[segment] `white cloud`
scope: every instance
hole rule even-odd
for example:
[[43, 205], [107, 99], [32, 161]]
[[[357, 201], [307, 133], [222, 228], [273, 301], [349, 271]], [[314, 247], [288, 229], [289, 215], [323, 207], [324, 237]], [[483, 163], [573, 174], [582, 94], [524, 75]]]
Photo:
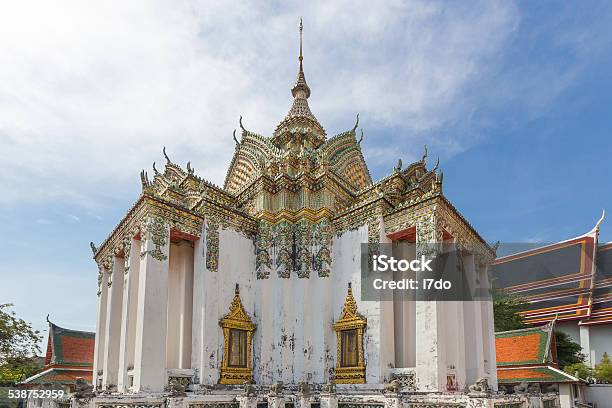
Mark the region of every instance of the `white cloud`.
[[[150, 168], [152, 160], [162, 163], [161, 148], [165, 144], [171, 157], [178, 162], [191, 161], [199, 175], [221, 184], [233, 150], [231, 134], [241, 113], [246, 127], [269, 135], [290, 107], [290, 88], [296, 71], [297, 19], [302, 14], [305, 22], [305, 70], [313, 92], [310, 106], [331, 135], [351, 127], [355, 112], [360, 112], [365, 128], [393, 128], [410, 135], [438, 129], [469, 113], [474, 103], [468, 87], [490, 70], [493, 62], [518, 27], [519, 13], [513, 5], [506, 2], [459, 3], [444, 5], [423, 1], [375, 3], [350, 1], [287, 5], [280, 9], [253, 2], [230, 8], [226, 2], [148, 2], [19, 2], [5, 4], [0, 15], [0, 136], [3, 158], [0, 162], [0, 184], [4, 185], [0, 203], [39, 201], [70, 201], [92, 209], [102, 201], [137, 188], [140, 168]], [[452, 152], [460, 143], [450, 135], [442, 141]], [[419, 141], [416, 154], [407, 142], [398, 150], [419, 155], [423, 145]], [[376, 150], [369, 157], [384, 157], [383, 150]]]

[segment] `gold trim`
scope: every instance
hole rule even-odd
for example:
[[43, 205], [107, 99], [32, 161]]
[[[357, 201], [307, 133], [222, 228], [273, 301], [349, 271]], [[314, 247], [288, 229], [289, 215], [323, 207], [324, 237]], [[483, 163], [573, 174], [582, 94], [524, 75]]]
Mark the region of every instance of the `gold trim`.
[[[224, 341], [223, 356], [219, 381], [220, 384], [242, 384], [246, 381], [253, 381], [253, 369], [251, 361], [251, 353], [253, 334], [257, 326], [253, 323], [243, 307], [240, 297], [238, 284], [236, 284], [235, 295], [229, 309], [229, 313], [219, 321], [219, 325], [223, 328]], [[246, 331], [247, 333], [246, 367], [233, 367], [229, 365], [229, 338], [231, 329], [236, 329]]]
[[[337, 336], [337, 346], [335, 382], [339, 384], [358, 384], [365, 383], [365, 368], [363, 344], [363, 338], [364, 330], [367, 325], [367, 319], [357, 312], [357, 305], [352, 292], [351, 284], [349, 282], [348, 291], [340, 318], [333, 326]], [[341, 367], [341, 331], [357, 329], [358, 341], [358, 361], [356, 366], [352, 367]]]

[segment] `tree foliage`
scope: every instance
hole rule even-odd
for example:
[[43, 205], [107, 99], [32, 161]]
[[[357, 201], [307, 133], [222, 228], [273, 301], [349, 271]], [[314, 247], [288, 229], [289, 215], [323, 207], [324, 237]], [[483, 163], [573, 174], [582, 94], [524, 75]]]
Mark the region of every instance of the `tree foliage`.
[[567, 365], [562, 369], [567, 373], [583, 380], [587, 380], [592, 376], [592, 372], [591, 368], [586, 365], [585, 363], [581, 362], [571, 364]]
[[563, 369], [567, 366], [584, 362], [585, 356], [581, 353], [582, 349], [579, 343], [574, 342], [568, 334], [560, 331], [555, 331], [555, 336], [557, 356], [558, 363], [561, 369]]
[[31, 325], [22, 319], [17, 317], [14, 311], [11, 310], [13, 304], [0, 304], [0, 384], [6, 385], [10, 385], [23, 379], [34, 372], [37, 368], [35, 357], [41, 350], [39, 344], [42, 339], [38, 330], [34, 330]]
[[505, 331], [525, 328], [526, 326], [519, 312], [524, 309], [526, 302], [518, 296], [510, 294], [504, 291], [498, 290], [494, 290], [493, 295], [494, 325], [495, 331]]
[[604, 353], [600, 362], [600, 363], [595, 366], [594, 372], [594, 376], [599, 383], [603, 383], [608, 384], [612, 383], [612, 361], [607, 353]]
[[593, 380], [598, 383], [607, 384], [612, 384], [612, 361], [607, 353], [604, 353], [600, 362], [594, 366], [596, 368], [591, 368], [582, 362], [571, 364], [565, 367], [564, 371], [570, 374], [578, 377], [584, 380]]

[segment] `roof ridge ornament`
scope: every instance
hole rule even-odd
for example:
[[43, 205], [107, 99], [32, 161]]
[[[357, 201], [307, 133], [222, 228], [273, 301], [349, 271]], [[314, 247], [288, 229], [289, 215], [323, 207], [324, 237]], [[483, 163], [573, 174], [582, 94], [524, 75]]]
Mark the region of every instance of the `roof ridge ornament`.
[[165, 146], [163, 146], [163, 150], [162, 148], [163, 154], [167, 162], [167, 164], [171, 164], [171, 161], [168, 155], [167, 155]]
[[425, 163], [428, 156], [428, 150], [427, 145], [424, 145], [424, 153], [422, 157], [421, 161], [423, 164]]
[[600, 225], [603, 221], [605, 217], [605, 209], [602, 209], [602, 214], [600, 218], [596, 224], [594, 228], [594, 229], [597, 233], [599, 230]]
[[299, 95], [298, 91], [303, 90], [305, 99], [308, 99], [310, 95], [310, 89], [307, 85], [303, 68], [303, 23], [302, 18], [300, 18], [299, 31], [300, 38], [299, 53], [298, 62], [299, 60], [299, 66], [298, 73], [295, 85], [292, 89], [292, 94], [296, 99]]
[[356, 130], [359, 124], [359, 113], [357, 113], [356, 117], [356, 121], [354, 127], [352, 129], [353, 134]]

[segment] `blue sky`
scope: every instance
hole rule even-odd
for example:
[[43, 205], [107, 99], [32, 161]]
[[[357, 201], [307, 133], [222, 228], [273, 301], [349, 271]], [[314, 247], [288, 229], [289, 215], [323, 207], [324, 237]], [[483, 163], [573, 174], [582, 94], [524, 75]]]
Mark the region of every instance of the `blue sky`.
[[[16, 1], [0, 14], [0, 177], [0, 225], [0, 303], [12, 302], [17, 312], [42, 330], [47, 312], [59, 324], [85, 330], [94, 330], [97, 268], [90, 256], [89, 241], [102, 242], [140, 193], [139, 170], [164, 161], [160, 150], [165, 145], [174, 162], [185, 163], [190, 159], [198, 174], [221, 185], [233, 150], [232, 132], [242, 114], [246, 128], [268, 135], [289, 110], [297, 60], [297, 20], [304, 16], [306, 78], [312, 90], [310, 107], [331, 136], [352, 127], [357, 111], [365, 132], [364, 152], [374, 179], [388, 174], [401, 156], [405, 164], [420, 157], [425, 143], [429, 146], [431, 162], [440, 156], [446, 195], [488, 241], [548, 242], [570, 238], [590, 231], [604, 207], [612, 213], [610, 157], [612, 149], [612, 5], [607, 2], [568, 3], [560, 2], [392, 2], [374, 8], [366, 2], [315, 2], [304, 8], [298, 3], [247, 4], [238, 11], [216, 2], [108, 2], [96, 9], [81, 2], [30, 5]], [[600, 240], [612, 241], [612, 227], [609, 220], [602, 225]]]

